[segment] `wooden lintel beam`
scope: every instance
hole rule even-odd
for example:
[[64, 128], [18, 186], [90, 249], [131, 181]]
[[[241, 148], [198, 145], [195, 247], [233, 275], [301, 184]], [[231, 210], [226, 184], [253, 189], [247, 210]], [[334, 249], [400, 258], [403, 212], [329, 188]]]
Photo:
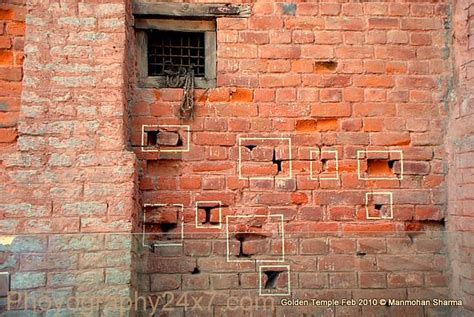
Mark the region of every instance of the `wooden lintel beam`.
[[157, 15], [164, 16], [187, 17], [208, 17], [225, 16], [246, 17], [250, 16], [251, 10], [250, 5], [244, 4], [235, 5], [231, 4], [206, 4], [184, 3], [154, 2], [149, 2], [145, 0], [133, 0], [133, 14], [138, 15]]

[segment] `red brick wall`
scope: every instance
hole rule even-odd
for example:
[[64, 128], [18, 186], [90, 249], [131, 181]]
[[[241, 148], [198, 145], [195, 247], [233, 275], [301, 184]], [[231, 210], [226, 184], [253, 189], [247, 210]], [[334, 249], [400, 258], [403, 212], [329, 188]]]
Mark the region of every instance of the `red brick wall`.
[[450, 164], [449, 185], [449, 222], [451, 258], [453, 277], [451, 285], [451, 289], [456, 296], [463, 298], [467, 308], [471, 311], [471, 313], [465, 312], [466, 317], [474, 311], [474, 298], [472, 268], [473, 262], [470, 256], [473, 246], [472, 233], [474, 229], [472, 225], [472, 210], [471, 205], [473, 197], [472, 181], [474, 150], [472, 120], [474, 112], [474, 61], [473, 57], [474, 47], [474, 6], [471, 1], [456, 1], [454, 13], [454, 51], [455, 55], [454, 76], [455, 83], [452, 98], [452, 109], [450, 115], [450, 127], [446, 144], [450, 153], [449, 160]]
[[[451, 3], [414, 1], [401, 3], [376, 2], [354, 3], [254, 3], [250, 18], [217, 18], [218, 62], [217, 88], [197, 91], [196, 119], [182, 122], [176, 116], [182, 96], [182, 89], [134, 89], [131, 141], [141, 162], [140, 186], [143, 203], [183, 204], [185, 221], [192, 223], [195, 203], [201, 200], [223, 201], [225, 214], [283, 214], [287, 236], [288, 264], [292, 267], [294, 296], [382, 296], [406, 298], [439, 297], [447, 293], [445, 271], [445, 249], [439, 233], [443, 231], [446, 212], [446, 158], [443, 138], [445, 134], [448, 96], [452, 74], [450, 49], [451, 27]], [[153, 290], [191, 290], [184, 280], [196, 280], [198, 291], [219, 290], [216, 279], [235, 280], [244, 285], [242, 274], [252, 277], [252, 282], [241, 287], [242, 294], [254, 294], [257, 287], [256, 266], [229, 265], [225, 260], [222, 246], [226, 234], [188, 228], [202, 234], [200, 241], [185, 240], [184, 248], [171, 251], [164, 247], [151, 256], [149, 271], [155, 274], [145, 285]], [[293, 153], [293, 177], [286, 181], [238, 180], [238, 147], [239, 137], [291, 137]], [[190, 152], [179, 155], [151, 155], [140, 150], [142, 124], [187, 125], [191, 127]], [[402, 181], [362, 181], [357, 176], [357, 150], [402, 150], [404, 158], [404, 174]], [[336, 150], [339, 156], [340, 177], [338, 181], [310, 180], [310, 150], [315, 148]], [[393, 195], [394, 220], [366, 220], [365, 215], [365, 194], [372, 191], [390, 191]], [[254, 257], [266, 253], [268, 249], [252, 250], [252, 241], [243, 241], [243, 247]], [[379, 307], [348, 310], [348, 315], [386, 309]], [[383, 174], [388, 168], [382, 164], [371, 168]], [[273, 165], [254, 172], [274, 173]], [[322, 278], [321, 285], [310, 284], [315, 275]], [[418, 307], [406, 310], [414, 316], [421, 313]], [[201, 274], [189, 275], [196, 265]], [[175, 283], [176, 274], [181, 274], [182, 283]], [[234, 287], [230, 285], [221, 287], [227, 292]], [[357, 251], [369, 254], [361, 259]], [[373, 264], [368, 269], [360, 261]]]
[[19, 113], [20, 103], [23, 57], [23, 48], [25, 29], [25, 21], [26, 8], [23, 1], [18, 1], [13, 4], [3, 4], [0, 9], [0, 84], [2, 88], [0, 92], [0, 146], [4, 147], [10, 143], [14, 142], [17, 136], [16, 127]]
[[[134, 154], [127, 150], [126, 108], [128, 91], [127, 86], [126, 55], [129, 32], [127, 20], [129, 9], [124, 1], [108, 1], [104, 3], [77, 1], [30, 1], [25, 20], [26, 7], [0, 4], [1, 49], [0, 55], [0, 142], [14, 142], [18, 126], [18, 142], [0, 148], [0, 258], [1, 271], [11, 272], [11, 291], [28, 293], [33, 301], [42, 296], [66, 300], [74, 296], [99, 298], [100, 294], [127, 295], [131, 285], [131, 240], [132, 220], [135, 216], [136, 164]], [[42, 315], [30, 300], [26, 308], [20, 304], [9, 308], [12, 315]], [[22, 20], [26, 21], [24, 76], [21, 83], [22, 37], [25, 27]], [[107, 309], [102, 304], [88, 311], [97, 314]], [[1, 314], [7, 310], [6, 301], [2, 299], [0, 307]], [[54, 309], [46, 314], [61, 313]], [[67, 313], [80, 314], [80, 310]], [[7, 139], [8, 130], [13, 136]]]
[[[196, 200], [220, 200], [224, 215], [280, 214], [284, 217], [286, 258], [283, 264], [291, 267], [292, 295], [297, 298], [436, 298], [448, 295], [445, 220], [449, 185], [449, 222], [454, 231], [469, 232], [470, 168], [469, 126], [471, 73], [467, 35], [470, 8], [460, 1], [455, 10], [450, 2], [278, 3], [253, 3], [250, 18], [218, 18], [218, 88], [197, 92], [196, 119], [182, 122], [176, 116], [183, 91], [179, 89], [142, 89], [135, 84], [132, 34], [129, 7], [122, 2], [35, 2], [26, 20], [26, 55], [23, 85], [21, 81], [21, 36], [22, 5], [1, 5], [1, 30], [0, 106], [0, 139], [0, 234], [39, 234], [2, 241], [1, 266], [13, 274], [14, 289], [33, 289], [36, 296], [43, 294], [75, 295], [128, 294], [131, 285], [158, 296], [166, 291], [219, 297], [211, 308], [215, 315], [236, 314], [225, 309], [229, 296], [258, 296], [259, 266], [254, 263], [233, 264], [227, 262], [225, 230], [193, 229]], [[136, 213], [136, 174], [140, 174], [141, 203], [182, 203], [186, 222], [186, 237], [183, 248], [157, 248], [156, 253], [141, 249], [134, 264], [130, 252], [132, 244], [128, 236], [98, 233], [128, 233], [141, 218]], [[245, 137], [290, 137], [292, 144], [292, 179], [273, 181], [238, 180], [238, 138]], [[186, 124], [191, 126], [190, 153], [148, 155], [140, 149], [142, 124]], [[404, 176], [402, 181], [362, 181], [357, 176], [357, 150], [402, 150], [404, 157]], [[451, 298], [463, 297], [468, 308], [472, 308], [469, 235], [454, 240], [449, 249], [453, 261]], [[380, 314], [419, 316], [447, 310], [443, 308], [364, 306], [329, 308], [304, 307], [296, 311], [341, 316]], [[279, 250], [277, 237], [269, 233], [244, 237], [241, 249], [237, 237], [231, 236], [230, 250], [253, 260]], [[337, 150], [341, 177], [336, 181], [310, 179], [310, 149]], [[366, 220], [365, 215], [365, 194], [372, 191], [392, 192], [394, 220]], [[451, 45], [451, 12], [455, 12], [457, 35], [456, 66], [453, 70]], [[371, 164], [371, 171], [382, 174], [400, 170], [400, 162], [391, 167], [382, 162]], [[269, 144], [258, 146], [253, 155], [267, 161], [273, 159]], [[454, 73], [456, 89], [455, 115], [450, 111], [450, 130], [446, 130]], [[163, 212], [153, 215], [170, 226], [178, 222]], [[249, 172], [277, 173], [275, 163]], [[294, 315], [295, 309], [276, 307], [277, 315]], [[16, 144], [16, 128], [21, 88], [23, 92]], [[134, 155], [126, 149], [131, 144], [141, 162], [136, 167]], [[283, 150], [282, 168], [290, 165]], [[445, 179], [448, 162], [451, 168], [449, 182]], [[176, 307], [177, 315], [185, 314], [182, 307]], [[133, 280], [135, 266], [138, 274], [137, 283]], [[447, 158], [445, 140], [451, 147]], [[199, 221], [206, 219], [200, 209]]]

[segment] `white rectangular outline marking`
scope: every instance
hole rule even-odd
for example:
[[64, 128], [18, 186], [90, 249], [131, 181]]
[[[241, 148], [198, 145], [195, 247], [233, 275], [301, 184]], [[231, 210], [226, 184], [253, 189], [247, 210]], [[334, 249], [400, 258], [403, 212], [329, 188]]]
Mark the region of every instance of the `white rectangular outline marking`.
[[[284, 222], [284, 214], [271, 214], [269, 215], [227, 215], [226, 218], [226, 258], [228, 263], [251, 262], [285, 262], [285, 245]], [[251, 259], [247, 260], [230, 260], [230, 253], [229, 222], [229, 218], [254, 218], [256, 217], [277, 217], [281, 218], [281, 223], [280, 223], [282, 247], [282, 252], [281, 259], [277, 260], [272, 259], [272, 260]]]
[[155, 204], [143, 204], [144, 209], [143, 212], [143, 225], [142, 242], [142, 246], [144, 247], [153, 248], [147, 244], [145, 244], [145, 234], [146, 236], [145, 227], [146, 215], [145, 208], [148, 207], [158, 207], [171, 206], [180, 207], [181, 219], [180, 217], [181, 223], [181, 243], [155, 243], [152, 245], [157, 247], [164, 246], [183, 246], [184, 234], [184, 205], [182, 204], [168, 204], [159, 203]]
[[[365, 196], [366, 196], [365, 204], [366, 214], [366, 219], [371, 220], [389, 219], [393, 219], [393, 193], [391, 192], [367, 192]], [[368, 200], [369, 195], [388, 195], [389, 197], [389, 204], [390, 216], [386, 217], [369, 217]]]
[[[220, 201], [196, 201], [195, 204], [195, 228], [216, 229], [221, 229], [222, 227], [222, 202]], [[217, 204], [219, 205], [219, 221], [218, 225], [212, 225], [208, 226], [200, 225], [198, 223], [198, 213], [199, 205], [200, 203]]]
[[[287, 137], [281, 138], [275, 138], [267, 137], [269, 138], [246, 137], [239, 137], [238, 142], [238, 170], [239, 180], [274, 180], [272, 179], [287, 180], [292, 179], [292, 152], [291, 148], [292, 148], [291, 138]], [[288, 141], [289, 155], [289, 176], [285, 177], [273, 176], [268, 177], [266, 176], [252, 177], [254, 176], [244, 177], [242, 175], [242, 144], [242, 140], [271, 140]]]
[[[142, 125], [141, 147], [141, 151], [144, 152], [157, 152], [168, 153], [185, 152], [189, 152], [190, 150], [190, 126], [188, 125], [144, 125], [146, 124]], [[164, 128], [185, 128], [186, 130], [187, 141], [187, 145], [185, 149], [167, 149], [159, 150], [161, 149], [154, 150], [146, 149], [148, 146], [145, 145], [145, 129], [146, 127], [157, 128], [163, 127]]]
[[[289, 296], [291, 293], [291, 282], [290, 265], [262, 265], [260, 266], [259, 267], [259, 296]], [[288, 282], [287, 286], [288, 292], [283, 294], [283, 293], [273, 293], [266, 294], [268, 293], [262, 293], [262, 268], [286, 268], [288, 273]]]
[[[321, 150], [317, 149], [315, 150], [310, 150], [310, 180], [339, 180], [339, 168], [338, 155], [338, 151], [336, 150]], [[313, 153], [317, 153], [320, 157], [317, 159], [321, 160], [320, 158], [323, 153], [335, 153], [336, 167], [335, 176], [333, 177], [324, 177], [318, 176], [318, 178], [313, 177], [313, 161], [314, 161], [313, 157]], [[323, 171], [320, 175], [321, 175], [326, 172]]]
[[[404, 172], [403, 165], [403, 151], [401, 150], [358, 150], [357, 153], [357, 161], [358, 179], [361, 180], [403, 180], [403, 170]], [[400, 155], [400, 177], [362, 177], [361, 174], [361, 153], [386, 153], [390, 154], [393, 153], [397, 153], [397, 151]]]

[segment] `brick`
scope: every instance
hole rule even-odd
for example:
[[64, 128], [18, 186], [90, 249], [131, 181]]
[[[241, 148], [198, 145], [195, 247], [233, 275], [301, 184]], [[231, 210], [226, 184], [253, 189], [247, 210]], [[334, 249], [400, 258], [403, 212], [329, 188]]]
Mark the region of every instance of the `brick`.
[[341, 221], [347, 220], [351, 220], [355, 219], [354, 208], [342, 206], [330, 206], [328, 212], [328, 216], [330, 220]]
[[300, 254], [327, 254], [328, 252], [328, 244], [326, 239], [305, 239], [301, 241], [300, 246]]
[[253, 6], [252, 11], [254, 14], [259, 15], [271, 15], [273, 12], [274, 14], [274, 7], [273, 3], [255, 3]]
[[270, 33], [270, 43], [275, 44], [287, 44], [291, 43], [291, 31], [279, 30], [270, 30], [269, 35]]
[[253, 91], [249, 89], [239, 88], [230, 93], [230, 100], [234, 102], [240, 102], [244, 103], [251, 102], [253, 99]]
[[269, 36], [267, 32], [257, 31], [242, 31], [244, 32], [239, 32], [239, 42], [249, 44], [258, 44], [256, 45], [268, 44], [270, 40], [269, 41]]
[[353, 256], [345, 255], [331, 255], [329, 256], [322, 257], [318, 264], [319, 271], [336, 271], [334, 272], [343, 271], [354, 271], [354, 260], [355, 260]]
[[281, 18], [274, 16], [255, 16], [249, 19], [249, 27], [250, 29], [261, 30], [278, 29], [282, 29], [283, 27], [283, 21]]
[[230, 146], [235, 144], [235, 136], [222, 133], [216, 133], [200, 132], [195, 134], [195, 144], [202, 145], [217, 145]]
[[239, 280], [239, 275], [237, 274], [219, 274], [217, 275], [212, 275], [210, 276], [211, 286], [213, 289], [220, 290], [236, 289], [240, 287]]
[[363, 45], [365, 42], [365, 34], [362, 32], [350, 32], [346, 31], [344, 35], [344, 43], [350, 45]]
[[390, 133], [386, 132], [388, 133], [384, 133], [374, 134], [371, 138], [371, 143], [374, 145], [386, 145], [384, 146], [392, 145], [390, 146], [399, 145], [406, 145], [410, 144], [411, 140], [410, 135], [409, 133]]
[[376, 47], [375, 50], [375, 57], [377, 58], [393, 60], [398, 60], [396, 59], [403, 60], [414, 59], [416, 54], [414, 49], [412, 48], [400, 47], [391, 47], [385, 46], [383, 47]]
[[169, 291], [179, 289], [181, 285], [181, 280], [179, 275], [157, 274], [152, 274], [151, 277], [151, 290], [156, 292]]
[[265, 58], [287, 58], [292, 59], [299, 58], [301, 53], [300, 48], [298, 47], [282, 45], [273, 45], [265, 47], [260, 47], [260, 57]]
[[324, 44], [329, 45], [334, 44], [338, 44], [342, 43], [342, 33], [334, 31], [330, 32], [326, 31], [319, 31], [314, 33], [314, 43], [317, 44]]
[[423, 32], [424, 33], [411, 33], [410, 36], [410, 44], [415, 45], [431, 45], [432, 42], [431, 35]]
[[297, 44], [312, 43], [314, 42], [314, 35], [313, 31], [301, 30], [294, 30], [292, 34], [292, 39], [293, 43]]
[[404, 30], [433, 30], [440, 29], [441, 27], [440, 21], [436, 19], [428, 18], [406, 18], [401, 20], [401, 29]]
[[39, 273], [33, 272], [20, 272], [12, 275], [11, 280], [11, 289], [14, 290], [28, 289], [40, 287], [45, 286], [46, 282], [46, 274], [43, 272]]
[[341, 10], [341, 5], [337, 3], [320, 3], [319, 9], [320, 15], [325, 16], [338, 16]]
[[8, 51], [0, 51], [0, 65], [4, 66], [8, 66], [13, 65], [14, 57], [12, 52]]
[[356, 244], [354, 239], [342, 238], [331, 238], [329, 241], [330, 248], [330, 252], [332, 253], [339, 254], [355, 254], [356, 250]]
[[339, 89], [322, 89], [320, 92], [320, 101], [323, 102], [340, 102], [342, 99], [342, 91]]
[[320, 30], [324, 29], [324, 25], [325, 23], [323, 18], [315, 17], [313, 16], [309, 17], [305, 16], [301, 16], [299, 17], [291, 17], [285, 20], [285, 29], [292, 29], [315, 30]]
[[301, 77], [298, 75], [287, 75], [283, 77], [281, 76], [276, 75], [264, 74], [265, 75], [261, 75], [259, 79], [259, 83], [260, 87], [264, 88], [269, 87], [279, 87], [298, 86], [301, 82]]
[[370, 18], [369, 17], [368, 22], [369, 29], [395, 29], [399, 28], [399, 20], [396, 18]]
[[268, 72], [279, 73], [284, 73], [289, 72], [291, 68], [291, 64], [289, 60], [269, 60], [268, 63], [268, 69], [267, 67]]
[[247, 28], [247, 20], [249, 19], [243, 18], [227, 18], [224, 17], [217, 19], [217, 29], [220, 30], [242, 30]]
[[10, 9], [0, 9], [0, 20], [12, 20], [14, 16], [14, 11]]
[[296, 89], [294, 88], [282, 88], [276, 90], [276, 101], [277, 103], [284, 102], [289, 102], [296, 101], [297, 98], [296, 93]]
[[364, 272], [360, 272], [359, 275], [359, 284], [361, 288], [378, 288], [383, 289], [387, 288], [387, 278], [386, 273]]
[[341, 48], [336, 48], [335, 52], [335, 56], [339, 58], [369, 58], [373, 56], [373, 49], [370, 47], [339, 47]]
[[409, 36], [408, 32], [395, 30], [393, 30], [387, 32], [387, 39], [388, 43], [399, 44], [407, 44], [409, 40]]
[[350, 104], [340, 103], [325, 103], [323, 104], [316, 104], [312, 106], [311, 111], [311, 116], [316, 117], [347, 117], [351, 115], [351, 108]]
[[322, 76], [316, 75], [308, 75], [302, 75], [303, 84], [309, 86], [313, 86], [323, 88], [325, 87], [340, 88], [349, 86], [351, 83], [351, 77], [343, 75], [326, 75]]
[[390, 3], [389, 6], [389, 15], [396, 16], [402, 16], [404, 17], [409, 15], [409, 4], [399, 3]]
[[359, 16], [363, 15], [363, 8], [362, 4], [358, 3], [344, 3], [342, 6], [342, 14], [346, 16]]
[[364, 97], [364, 90], [360, 88], [348, 87], [343, 89], [343, 93], [344, 101], [349, 102], [356, 102], [363, 101]]
[[364, 12], [369, 15], [385, 15], [387, 12], [387, 4], [383, 3], [373, 3], [367, 2], [369, 3], [364, 3]]
[[15, 36], [23, 36], [25, 33], [25, 23], [23, 22], [8, 22], [6, 26], [6, 30], [7, 34]]
[[255, 89], [254, 92], [254, 101], [257, 102], [269, 102], [274, 101], [275, 97], [275, 90], [271, 89]]
[[346, 131], [355, 132], [360, 131], [360, 130], [362, 127], [362, 120], [358, 119], [346, 119], [341, 122], [341, 126], [342, 130]]
[[0, 144], [3, 143], [10, 143], [15, 142], [16, 138], [17, 138], [18, 134], [15, 128], [0, 128]]
[[305, 289], [322, 289], [327, 288], [329, 284], [328, 279], [328, 275], [325, 273], [299, 273], [299, 279], [300, 287], [301, 287]]
[[299, 216], [300, 220], [306, 220], [313, 221], [322, 220], [323, 216], [323, 211], [321, 207], [301, 207]]
[[338, 288], [347, 289], [356, 288], [357, 286], [357, 274], [353, 273], [330, 273], [329, 276], [329, 283], [331, 288], [338, 289]]
[[94, 202], [79, 202], [77, 203], [64, 204], [62, 208], [64, 215], [68, 216], [79, 215], [105, 215], [108, 206], [104, 203]]
[[357, 31], [361, 31], [365, 29], [366, 25], [364, 19], [358, 18], [349, 18], [333, 17], [329, 17], [326, 21], [326, 30], [340, 30]]
[[12, 46], [11, 41], [9, 36], [0, 36], [0, 49], [7, 49], [11, 47]]
[[296, 14], [299, 16], [313, 16], [317, 15], [318, 11], [318, 4], [316, 3], [298, 3], [297, 5]]
[[355, 76], [354, 81], [355, 86], [360, 87], [375, 87], [386, 88], [393, 87], [395, 83], [394, 84], [394, 80], [392, 76], [382, 75], [367, 75], [365, 76]]

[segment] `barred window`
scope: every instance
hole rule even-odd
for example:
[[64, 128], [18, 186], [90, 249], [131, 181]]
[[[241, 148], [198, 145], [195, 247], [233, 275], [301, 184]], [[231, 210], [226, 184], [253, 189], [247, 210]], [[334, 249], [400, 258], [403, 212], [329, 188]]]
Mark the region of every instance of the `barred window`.
[[143, 87], [170, 87], [169, 76], [183, 75], [193, 69], [196, 88], [208, 88], [216, 86], [216, 19], [204, 20], [164, 19], [158, 18], [154, 19], [144, 18], [136, 20], [137, 54], [137, 61], [139, 80], [139, 85]]
[[203, 32], [185, 32], [150, 30], [148, 33], [148, 72], [149, 76], [163, 76], [172, 71], [176, 72], [182, 69], [186, 70], [192, 68], [196, 77], [205, 77], [205, 60], [206, 52], [204, 43], [205, 41]]

